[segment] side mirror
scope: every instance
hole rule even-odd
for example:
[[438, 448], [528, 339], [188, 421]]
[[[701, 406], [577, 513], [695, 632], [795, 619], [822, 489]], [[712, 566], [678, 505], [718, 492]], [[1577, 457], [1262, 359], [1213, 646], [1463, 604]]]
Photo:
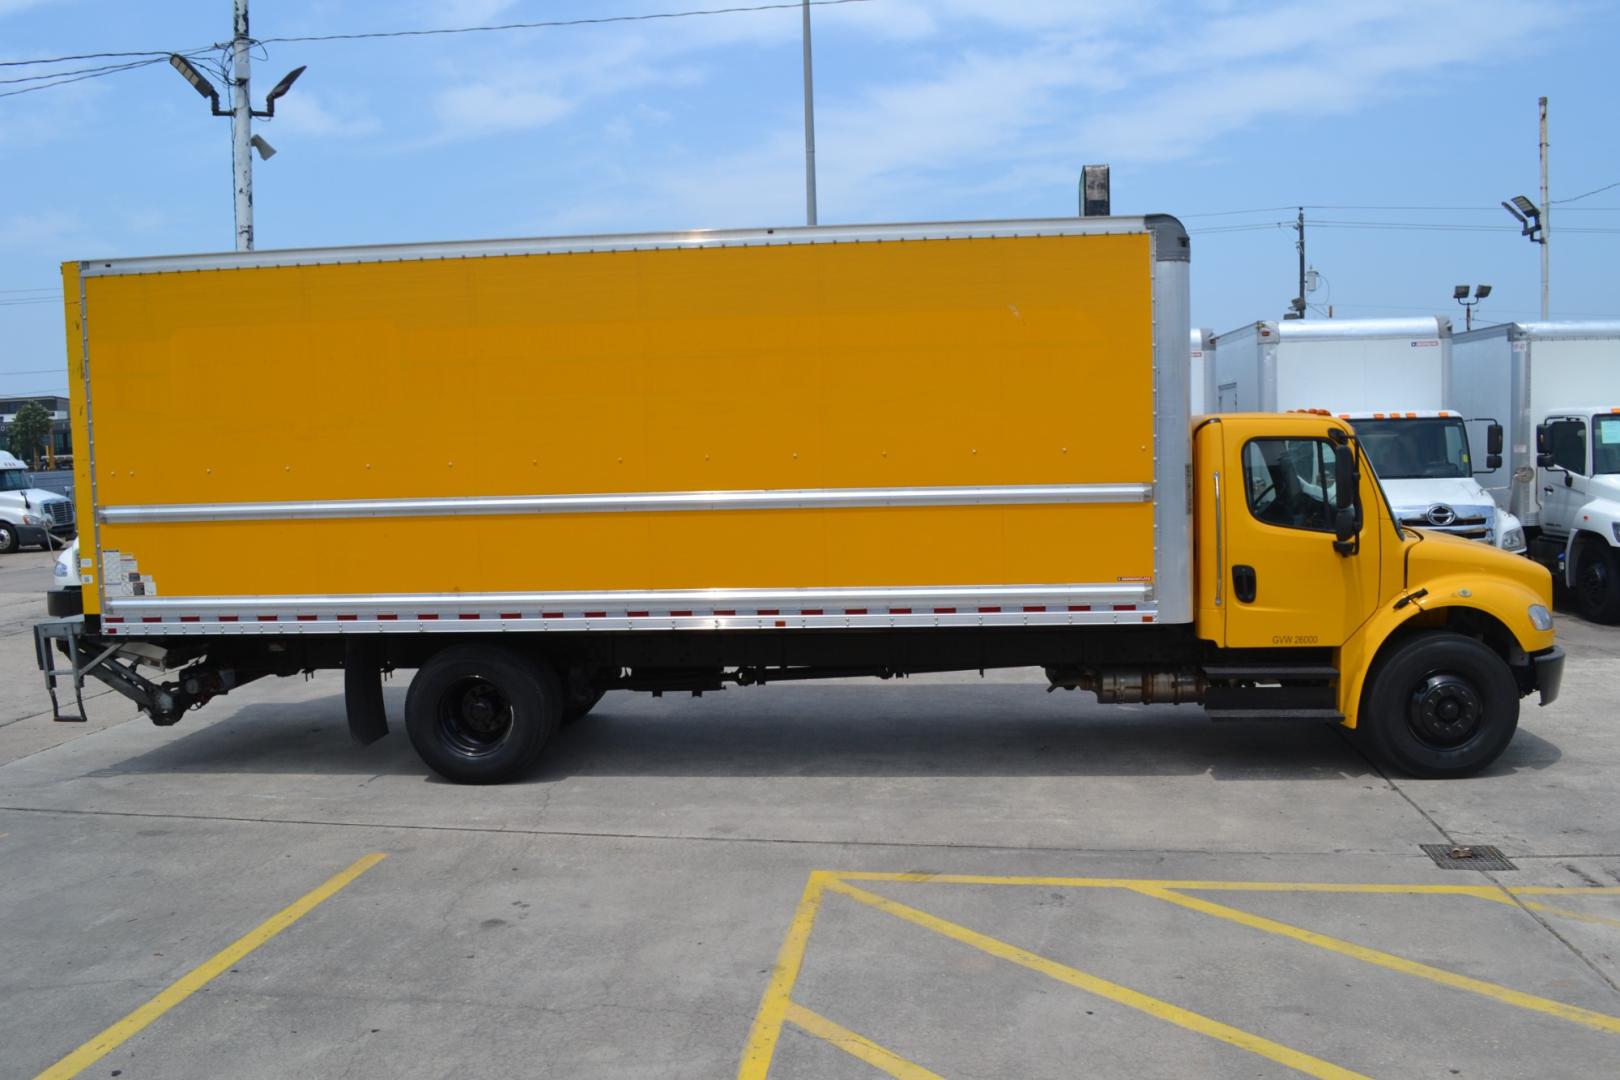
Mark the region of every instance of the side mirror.
[[1353, 506], [1338, 509], [1335, 519], [1335, 535], [1334, 548], [1339, 554], [1347, 556], [1356, 554], [1359, 549], [1358, 537], [1360, 530], [1359, 515]]
[[1545, 424], [1540, 424], [1535, 428], [1536, 447], [1538, 455], [1547, 453], [1547, 428]]
[[1537, 466], [1541, 468], [1550, 468], [1554, 467], [1554, 460], [1552, 454], [1545, 452], [1538, 452], [1537, 457]]
[[1488, 453], [1486, 460], [1486, 472], [1494, 472], [1501, 468], [1503, 461], [1502, 453]]
[[1504, 431], [1501, 424], [1492, 422], [1487, 429], [1486, 447], [1488, 458], [1495, 456], [1498, 460], [1498, 464], [1491, 466], [1492, 470], [1500, 466], [1500, 458], [1504, 449]]
[[1353, 451], [1347, 446], [1341, 446], [1335, 454], [1335, 506], [1342, 518], [1343, 511], [1354, 508], [1359, 487], [1359, 473]]

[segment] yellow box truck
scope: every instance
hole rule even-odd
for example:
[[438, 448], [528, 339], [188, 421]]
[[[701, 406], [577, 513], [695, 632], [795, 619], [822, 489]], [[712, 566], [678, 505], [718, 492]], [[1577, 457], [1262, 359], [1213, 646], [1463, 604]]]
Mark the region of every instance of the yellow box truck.
[[403, 723], [428, 766], [455, 781], [501, 782], [532, 766], [555, 730], [612, 691], [696, 691], [808, 678], [1040, 665], [1054, 685], [1121, 702], [1203, 702], [1214, 718], [1344, 723], [1400, 769], [1427, 776], [1466, 775], [1494, 761], [1514, 735], [1522, 695], [1556, 696], [1563, 660], [1552, 633], [1548, 572], [1522, 559], [1396, 524], [1347, 425], [1322, 414], [1189, 417], [1188, 239], [1175, 218], [1155, 216], [604, 236], [83, 261], [64, 266], [82, 536], [83, 612], [36, 629], [47, 684], [96, 677], [133, 699], [160, 725], [256, 677], [343, 669], [352, 732], [364, 743], [385, 733], [381, 673], [414, 668]]

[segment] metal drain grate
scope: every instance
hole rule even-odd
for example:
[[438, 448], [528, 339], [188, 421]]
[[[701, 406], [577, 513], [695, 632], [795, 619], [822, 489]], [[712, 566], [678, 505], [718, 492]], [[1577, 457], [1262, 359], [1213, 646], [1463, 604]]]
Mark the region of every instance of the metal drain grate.
[[1441, 869], [1482, 871], [1497, 870], [1513, 871], [1518, 868], [1494, 846], [1460, 846], [1444, 844], [1421, 844], [1421, 848]]

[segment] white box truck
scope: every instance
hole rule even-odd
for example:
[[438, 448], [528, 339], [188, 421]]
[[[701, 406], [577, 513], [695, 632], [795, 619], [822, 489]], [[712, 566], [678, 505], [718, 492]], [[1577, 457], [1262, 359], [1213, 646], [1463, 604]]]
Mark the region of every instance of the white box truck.
[[1217, 344], [1216, 336], [1209, 328], [1194, 328], [1191, 333], [1190, 374], [1190, 396], [1191, 414], [1196, 416], [1215, 411], [1215, 360]]
[[1599, 622], [1620, 622], [1620, 412], [1620, 321], [1510, 323], [1476, 330], [1456, 338], [1454, 358], [1459, 405], [1471, 412], [1490, 413], [1504, 423], [1510, 455], [1482, 479], [1499, 505], [1524, 520], [1532, 554], [1572, 589], [1581, 613]]
[[[1466, 417], [1479, 415], [1458, 410], [1453, 403], [1450, 320], [1440, 317], [1395, 319], [1259, 321], [1220, 335], [1216, 357], [1217, 411], [1320, 409], [1349, 420], [1360, 436], [1395, 515], [1403, 526], [1434, 529], [1521, 553], [1527, 544], [1519, 520], [1501, 509], [1477, 480]], [[1501, 450], [1502, 431], [1487, 418], [1482, 430], [1490, 463]]]

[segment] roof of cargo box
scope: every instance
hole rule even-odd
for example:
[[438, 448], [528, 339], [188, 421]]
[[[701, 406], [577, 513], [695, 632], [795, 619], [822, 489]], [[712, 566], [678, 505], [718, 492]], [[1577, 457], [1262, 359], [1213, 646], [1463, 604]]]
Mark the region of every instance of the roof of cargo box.
[[1451, 336], [1451, 320], [1443, 316], [1408, 318], [1281, 320], [1262, 320], [1245, 324], [1216, 336], [1219, 342], [1251, 335], [1267, 338], [1295, 341], [1320, 340], [1354, 340], [1440, 338]]
[[1517, 322], [1498, 324], [1477, 329], [1457, 336], [1458, 341], [1474, 341], [1504, 336], [1509, 340], [1570, 340], [1620, 338], [1620, 320], [1566, 320], [1560, 321]]
[[1451, 319], [1441, 316], [1410, 318], [1298, 320], [1282, 321], [1276, 324], [1279, 336], [1286, 340], [1319, 340], [1446, 337], [1451, 335]]
[[1187, 261], [1189, 249], [1186, 229], [1173, 215], [1157, 214], [1131, 217], [1060, 218], [742, 229], [698, 229], [666, 233], [615, 234], [273, 250], [87, 260], [77, 262], [82, 277], [110, 276], [204, 270], [262, 268], [341, 263], [405, 261], [600, 252], [915, 240], [972, 239], [1073, 235], [1150, 234], [1155, 238], [1158, 261]]

